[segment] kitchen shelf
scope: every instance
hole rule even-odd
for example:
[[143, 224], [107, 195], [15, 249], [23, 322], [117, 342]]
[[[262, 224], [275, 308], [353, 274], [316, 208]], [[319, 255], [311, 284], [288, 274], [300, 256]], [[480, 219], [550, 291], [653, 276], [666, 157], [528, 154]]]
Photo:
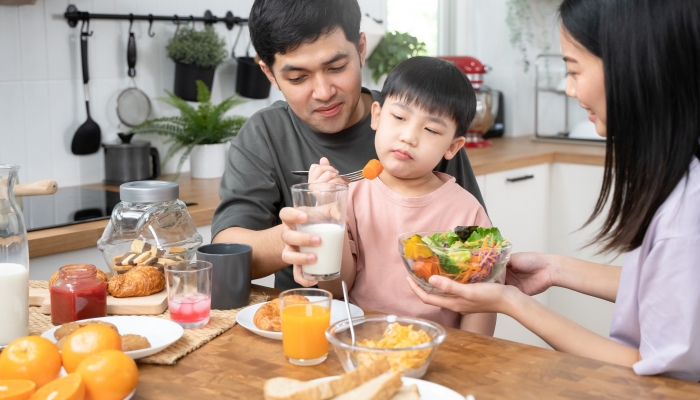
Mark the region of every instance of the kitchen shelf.
[[[534, 131], [536, 139], [555, 139], [559, 140], [567, 138], [570, 131], [569, 122], [568, 97], [565, 92], [565, 90], [549, 87], [540, 87], [540, 66], [543, 60], [554, 58], [560, 60], [561, 60], [562, 56], [561, 54], [541, 54], [537, 56], [535, 63], [535, 97], [534, 101], [535, 105], [535, 122]], [[542, 135], [539, 131], [539, 97], [540, 93], [551, 93], [563, 96], [564, 106], [564, 124], [565, 130], [554, 135]]]

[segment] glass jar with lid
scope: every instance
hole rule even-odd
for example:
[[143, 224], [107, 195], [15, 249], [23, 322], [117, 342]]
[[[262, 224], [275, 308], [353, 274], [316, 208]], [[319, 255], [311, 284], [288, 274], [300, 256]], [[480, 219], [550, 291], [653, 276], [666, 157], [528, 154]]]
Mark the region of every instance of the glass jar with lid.
[[51, 302], [51, 317], [53, 325], [57, 325], [80, 320], [106, 316], [106, 283], [97, 277], [97, 268], [90, 264], [70, 264], [59, 268], [58, 280], [49, 287]]
[[97, 244], [103, 255], [108, 266], [113, 273], [124, 273], [136, 265], [154, 266], [162, 272], [164, 265], [191, 259], [203, 240], [197, 230], [184, 202], [179, 200], [179, 186], [176, 182], [154, 181], [136, 181], [120, 185], [120, 202], [113, 209], [110, 220]]

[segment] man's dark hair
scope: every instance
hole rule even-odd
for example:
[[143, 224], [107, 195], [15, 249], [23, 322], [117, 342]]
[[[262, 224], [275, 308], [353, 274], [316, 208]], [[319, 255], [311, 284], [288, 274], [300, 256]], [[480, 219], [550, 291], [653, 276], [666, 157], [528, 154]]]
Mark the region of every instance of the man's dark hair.
[[274, 63], [276, 53], [284, 54], [298, 48], [301, 44], [314, 42], [322, 35], [332, 34], [338, 28], [342, 29], [347, 40], [355, 44], [359, 44], [361, 14], [357, 0], [256, 0], [253, 5], [249, 17], [248, 25], [253, 45], [259, 57], [270, 69]]
[[448, 117], [452, 119], [457, 125], [455, 136], [465, 136], [470, 125], [476, 114], [476, 97], [472, 86], [466, 75], [450, 62], [432, 57], [412, 57], [398, 64], [388, 75], [382, 90], [382, 106], [385, 99], [389, 97], [399, 98], [407, 104], [419, 107], [430, 113]]

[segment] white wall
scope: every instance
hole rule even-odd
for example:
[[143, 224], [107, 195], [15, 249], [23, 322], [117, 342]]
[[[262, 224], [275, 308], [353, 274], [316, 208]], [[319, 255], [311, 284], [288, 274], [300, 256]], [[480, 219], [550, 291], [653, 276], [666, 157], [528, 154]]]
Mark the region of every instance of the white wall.
[[[442, 36], [451, 35], [451, 41], [441, 48], [441, 54], [468, 55], [475, 57], [493, 69], [484, 76], [485, 84], [504, 93], [506, 116], [506, 136], [530, 135], [534, 133], [534, 106], [535, 86], [534, 57], [541, 51], [529, 46], [529, 58], [532, 64], [527, 73], [524, 72], [521, 53], [510, 44], [510, 30], [506, 23], [507, 7], [507, 0], [441, 0], [449, 11], [451, 16], [442, 21], [442, 29], [447, 28], [448, 32], [442, 32]], [[552, 134], [564, 129], [564, 102], [563, 97], [549, 94], [540, 98], [540, 131]], [[550, 53], [560, 53], [558, 34], [558, 23], [555, 13], [540, 17], [547, 39], [551, 47]], [[568, 104], [570, 115], [570, 128], [578, 122], [586, 120], [586, 113], [580, 108], [575, 100], [569, 99]], [[564, 75], [563, 62], [553, 62], [551, 69], [555, 81], [559, 81]], [[554, 3], [550, 0], [530, 0], [531, 3]]]
[[[79, 28], [70, 28], [62, 16], [70, 2], [82, 11], [102, 13], [173, 15], [173, 14], [202, 16], [207, 8], [216, 16], [224, 16], [229, 9], [237, 16], [247, 17], [254, 0], [145, 0], [38, 0], [35, 5], [19, 6], [0, 6], [0, 163], [21, 165], [20, 182], [27, 182], [45, 179], [55, 179], [60, 187], [99, 182], [104, 178], [103, 153], [77, 157], [70, 152], [70, 145], [74, 132], [86, 120], [80, 63]], [[89, 38], [90, 98], [91, 115], [101, 128], [104, 141], [115, 141], [117, 132], [126, 130], [119, 122], [116, 113], [116, 100], [120, 92], [132, 84], [127, 75], [126, 46], [129, 25], [128, 21], [95, 20], [89, 25], [94, 34]], [[138, 53], [136, 85], [151, 97], [155, 117], [173, 111], [153, 99], [164, 95], [163, 90], [173, 90], [174, 64], [166, 55], [165, 46], [176, 30], [172, 22], [154, 22], [155, 38], [148, 37], [148, 22], [134, 22]], [[229, 59], [217, 69], [212, 96], [215, 102], [234, 94], [235, 78], [235, 64]], [[273, 86], [269, 99], [251, 101], [233, 110], [237, 114], [247, 116], [283, 97]], [[362, 12], [384, 20], [383, 1], [360, 0]], [[230, 50], [238, 28], [228, 32], [223, 23], [214, 26], [225, 39]], [[237, 55], [244, 54], [249, 32], [245, 28], [236, 50]], [[167, 148], [160, 138], [152, 138], [163, 156]], [[169, 163], [164, 171], [172, 171], [174, 163]]]

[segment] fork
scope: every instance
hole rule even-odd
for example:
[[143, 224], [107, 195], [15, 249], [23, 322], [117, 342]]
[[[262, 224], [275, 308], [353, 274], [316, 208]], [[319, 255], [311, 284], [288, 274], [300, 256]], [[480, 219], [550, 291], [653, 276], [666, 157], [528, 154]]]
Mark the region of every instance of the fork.
[[[345, 174], [341, 174], [337, 175], [337, 176], [342, 178], [349, 182], [353, 182], [358, 181], [365, 178], [364, 177], [361, 169], [357, 171]], [[302, 176], [308, 176], [308, 171], [291, 171], [292, 174]]]

